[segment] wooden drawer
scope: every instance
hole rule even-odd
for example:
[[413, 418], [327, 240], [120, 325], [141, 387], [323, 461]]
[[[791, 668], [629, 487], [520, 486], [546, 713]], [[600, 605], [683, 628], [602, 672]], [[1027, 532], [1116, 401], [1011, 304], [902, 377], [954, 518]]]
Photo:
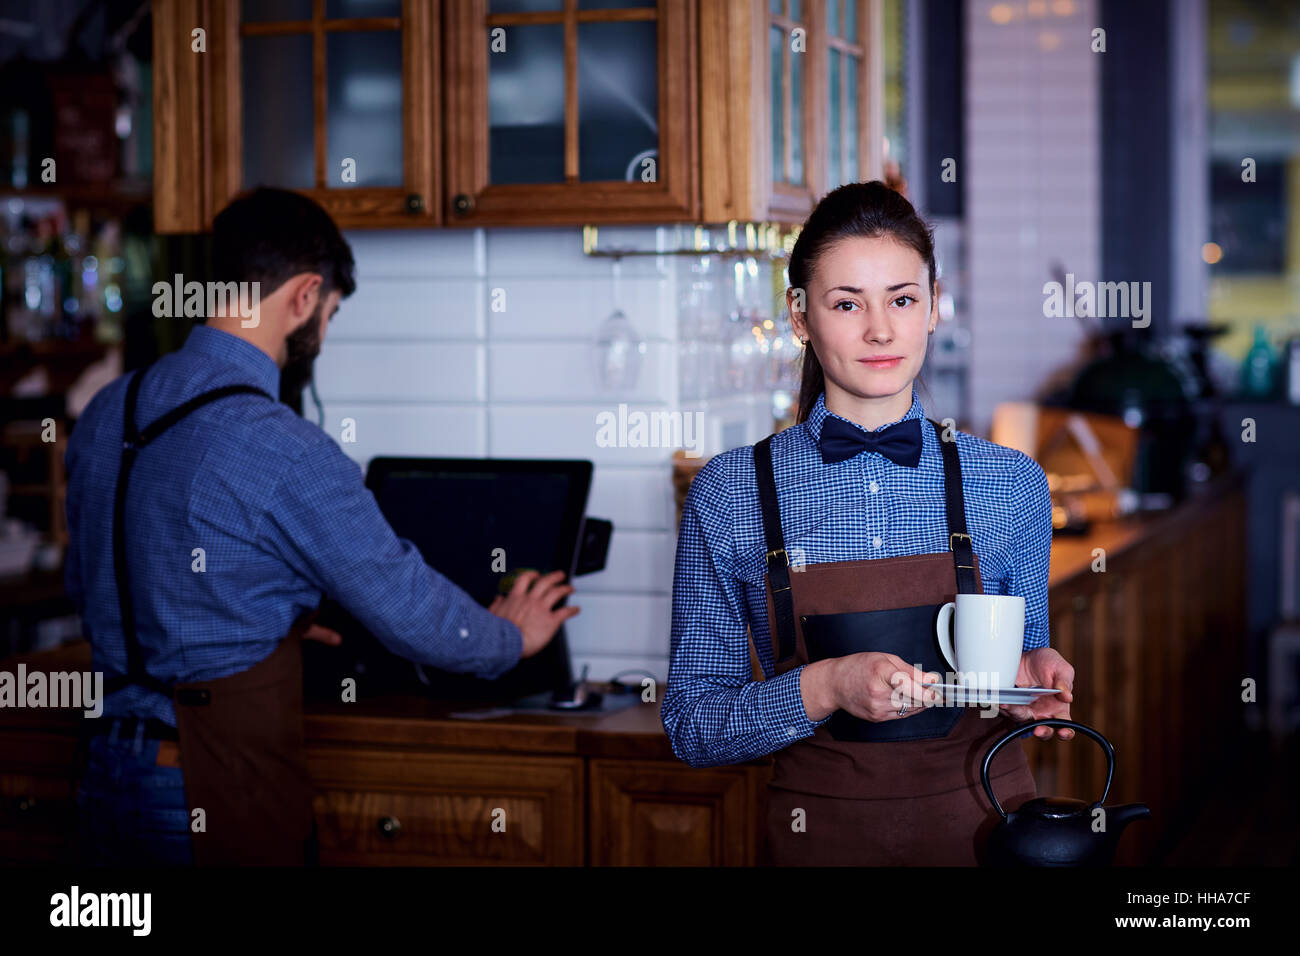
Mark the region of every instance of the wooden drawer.
[[307, 755], [315, 790], [314, 809], [319, 832], [321, 865], [584, 865], [585, 859], [583, 824], [584, 771], [582, 758], [426, 753], [340, 748], [310, 748]]
[[38, 863], [71, 862], [76, 856], [76, 744], [74, 739], [58, 735], [0, 730], [0, 832], [0, 863]]
[[684, 765], [650, 761], [592, 759], [590, 773], [591, 865], [682, 866], [754, 865], [757, 861], [759, 836], [763, 831], [758, 800], [767, 769], [745, 766], [696, 769]]

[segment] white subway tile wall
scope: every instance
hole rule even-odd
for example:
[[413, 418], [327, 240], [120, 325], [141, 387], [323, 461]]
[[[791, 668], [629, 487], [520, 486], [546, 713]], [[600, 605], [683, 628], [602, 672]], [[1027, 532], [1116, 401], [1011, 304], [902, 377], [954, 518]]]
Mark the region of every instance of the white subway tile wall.
[[[976, 430], [987, 435], [994, 407], [1001, 401], [1030, 399], [1052, 374], [1076, 359], [1083, 332], [1077, 319], [1043, 317], [1044, 290], [1056, 262], [1079, 280], [1127, 279], [1131, 276], [1101, 276], [1099, 80], [1100, 57], [1089, 45], [1100, 14], [1098, 0], [1079, 0], [1067, 6], [1050, 5], [1050, 15], [1030, 16], [1025, 5], [978, 0], [967, 5], [965, 159], [964, 181], [967, 264], [966, 300], [973, 339], [970, 360], [971, 423]], [[997, 22], [1010, 10], [1010, 22]]]
[[[575, 672], [589, 664], [591, 677], [602, 680], [624, 670], [646, 670], [662, 684], [667, 678], [671, 587], [676, 531], [671, 475], [672, 447], [606, 447], [598, 442], [598, 415], [681, 414], [683, 442], [696, 437], [703, 456], [756, 440], [771, 431], [770, 392], [758, 384], [704, 396], [696, 386], [697, 365], [690, 364], [690, 331], [681, 327], [678, 290], [692, 257], [628, 256], [620, 260], [616, 300], [646, 344], [637, 379], [621, 390], [602, 389], [597, 371], [596, 328], [616, 308], [613, 259], [584, 255], [580, 228], [418, 231], [354, 231], [347, 235], [357, 260], [357, 290], [331, 323], [316, 371], [327, 431], [341, 442], [346, 420], [351, 420], [356, 438], [340, 445], [362, 468], [377, 455], [588, 459], [596, 463], [588, 514], [613, 520], [615, 530], [605, 571], [575, 579], [580, 614], [566, 626]], [[601, 241], [657, 249], [665, 233], [648, 227], [601, 232]], [[701, 413], [702, 435], [694, 436], [695, 412]]]

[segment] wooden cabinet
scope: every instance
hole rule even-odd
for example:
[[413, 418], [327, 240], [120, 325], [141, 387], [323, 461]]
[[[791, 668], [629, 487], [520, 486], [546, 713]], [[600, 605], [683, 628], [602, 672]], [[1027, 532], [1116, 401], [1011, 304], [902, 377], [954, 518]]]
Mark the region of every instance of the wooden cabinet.
[[446, 4], [446, 222], [450, 224], [651, 222], [692, 219], [698, 207], [696, 157], [695, 0], [648, 0], [598, 4], [575, 0], [531, 0], [527, 2], [467, 0]]
[[481, 864], [578, 866], [584, 863], [583, 803], [584, 771], [582, 759], [410, 752], [314, 747], [307, 754], [316, 792], [315, 809], [322, 865], [424, 865]]
[[[1231, 675], [1245, 675], [1245, 499], [1239, 484], [1228, 481], [1169, 515], [1103, 529], [1085, 539], [1064, 539], [1052, 549], [1051, 643], [1076, 669], [1072, 717], [1105, 735], [1115, 748], [1116, 768], [1107, 804], [1146, 803], [1154, 817], [1133, 824], [1120, 842], [1116, 863], [1127, 866], [1152, 860], [1199, 806], [1188, 793], [1213, 779], [1230, 737], [1241, 725], [1240, 689]], [[1078, 735], [1073, 741], [1027, 739], [1024, 744], [1040, 794], [1098, 800], [1106, 784], [1106, 760], [1099, 746]]]
[[343, 227], [758, 221], [801, 223], [820, 195], [842, 182], [879, 176], [883, 71], [877, 0], [275, 0], [154, 0], [155, 221], [158, 232], [199, 232], [238, 191], [259, 183], [300, 190], [321, 202]]
[[883, 128], [883, 61], [879, 52], [882, 8], [878, 0], [766, 0], [703, 0], [700, 19], [702, 220], [711, 222], [735, 219], [802, 222], [822, 195], [844, 182], [880, 178]]
[[436, 225], [439, 187], [439, 4], [425, 0], [154, 0], [155, 229], [164, 233], [206, 230], [216, 213], [241, 190], [260, 184], [296, 189], [319, 201], [342, 227]]
[[754, 865], [760, 850], [756, 835], [762, 831], [760, 796], [770, 771], [754, 766], [695, 769], [681, 764], [674, 765], [648, 761], [592, 760], [590, 781], [591, 865], [684, 866]]
[[76, 829], [77, 825], [76, 788], [77, 769], [76, 740], [69, 724], [62, 732], [52, 732], [29, 721], [23, 724], [0, 727], [0, 863], [69, 863], [77, 860]]

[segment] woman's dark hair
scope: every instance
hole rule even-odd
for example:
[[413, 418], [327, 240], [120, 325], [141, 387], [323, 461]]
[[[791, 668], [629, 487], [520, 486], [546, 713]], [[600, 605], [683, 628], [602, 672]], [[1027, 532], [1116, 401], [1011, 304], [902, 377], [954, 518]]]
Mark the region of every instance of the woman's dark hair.
[[355, 288], [353, 256], [349, 245], [326, 210], [313, 200], [300, 194], [278, 188], [258, 187], [232, 200], [214, 219], [212, 238], [212, 254], [215, 278], [223, 282], [261, 282], [261, 296], [269, 295], [292, 276], [304, 272], [315, 272], [323, 275], [321, 297], [336, 289], [345, 297], [351, 295]]
[[[844, 184], [823, 197], [802, 227], [791, 253], [788, 270], [791, 288], [804, 290], [805, 310], [811, 297], [807, 293], [817, 261], [830, 245], [841, 239], [853, 237], [870, 238], [890, 237], [913, 248], [926, 264], [930, 278], [930, 297], [935, 295], [936, 269], [932, 229], [918, 214], [906, 198], [880, 181]], [[825, 386], [824, 371], [813, 349], [807, 346], [803, 354], [797, 424], [807, 419]]]

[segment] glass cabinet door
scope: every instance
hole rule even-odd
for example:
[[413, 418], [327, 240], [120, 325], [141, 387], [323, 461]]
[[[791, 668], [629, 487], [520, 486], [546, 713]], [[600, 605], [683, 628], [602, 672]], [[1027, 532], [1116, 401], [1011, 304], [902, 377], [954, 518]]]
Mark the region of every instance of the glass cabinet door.
[[863, 43], [859, 0], [826, 0], [826, 11], [828, 133], [826, 144], [826, 174], [825, 189], [829, 191], [844, 183], [861, 181], [863, 171], [860, 164], [861, 104], [865, 101], [866, 77], [866, 47]]
[[239, 0], [236, 53], [239, 120], [233, 133], [240, 145], [236, 160], [239, 186], [271, 185], [308, 192], [345, 224], [381, 225], [431, 217], [433, 162], [431, 146], [432, 52], [428, 34], [431, 5], [427, 0]]
[[767, 34], [769, 103], [771, 198], [772, 211], [779, 215], [783, 210], [806, 211], [819, 177], [809, 166], [810, 157], [818, 153], [820, 131], [814, 121], [814, 86], [810, 72], [821, 59], [819, 44], [824, 13], [821, 0], [768, 0]]
[[446, 212], [449, 223], [544, 222], [578, 214], [593, 222], [690, 217], [693, 183], [690, 146], [695, 55], [689, 47], [691, 2], [678, 0], [463, 0], [448, 6], [445, 61], [448, 78]]

